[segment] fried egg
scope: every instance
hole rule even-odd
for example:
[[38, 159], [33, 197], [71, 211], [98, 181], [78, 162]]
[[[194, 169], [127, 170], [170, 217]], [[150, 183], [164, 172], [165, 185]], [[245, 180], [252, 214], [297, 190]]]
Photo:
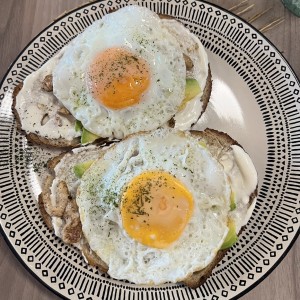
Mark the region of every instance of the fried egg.
[[168, 121], [176, 112], [184, 96], [185, 82], [185, 62], [178, 42], [160, 23], [159, 17], [148, 9], [136, 6], [129, 6], [107, 15], [94, 23], [68, 45], [63, 56], [53, 71], [53, 83], [54, 93], [76, 119], [80, 120], [86, 129], [102, 137], [114, 136], [120, 138], [134, 132], [153, 129]]
[[196, 271], [202, 269], [212, 261], [221, 247], [228, 232], [228, 215], [230, 208], [231, 185], [223, 167], [199, 141], [190, 134], [168, 129], [160, 129], [153, 132], [131, 136], [107, 150], [103, 156], [93, 163], [83, 176], [78, 190], [76, 199], [79, 209], [83, 232], [91, 248], [108, 266], [109, 275], [117, 279], [125, 279], [138, 284], [157, 284], [180, 281]]
[[[208, 62], [205, 50], [198, 38], [186, 28], [179, 21], [161, 18], [146, 8], [137, 6], [128, 6], [105, 16], [88, 27], [42, 66], [24, 80], [23, 87], [16, 97], [16, 111], [19, 117], [22, 129], [27, 133], [33, 133], [48, 139], [64, 139], [70, 141], [80, 136], [81, 132], [75, 129], [76, 119], [82, 122], [85, 129], [100, 137], [111, 138], [122, 138], [132, 133], [151, 130], [167, 125], [170, 120], [175, 120], [175, 127], [181, 130], [188, 130], [198, 119], [205, 108], [201, 98], [210, 76], [208, 76]], [[186, 79], [196, 80], [199, 87], [192, 99], [185, 101]], [[47, 76], [51, 76], [53, 83], [50, 90], [44, 89], [44, 81]], [[186, 58], [188, 57], [193, 67], [187, 67]], [[68, 114], [60, 113], [67, 108]]]
[[[183, 54], [189, 47], [189, 43], [183, 47], [179, 40], [180, 33], [187, 34], [186, 40], [193, 40], [192, 36], [187, 29], [183, 31], [184, 26], [180, 24], [174, 27], [172, 22], [160, 19], [158, 15], [143, 7], [135, 6], [128, 6], [105, 16], [100, 20], [96, 21], [70, 43], [66, 48], [63, 56], [58, 63], [53, 72], [53, 87], [55, 95], [72, 114], [89, 131], [101, 137], [112, 137], [121, 138], [135, 132], [152, 130], [162, 126], [176, 114], [184, 98], [187, 72]], [[201, 86], [205, 85], [207, 74], [207, 59], [200, 64], [197, 59], [200, 55], [193, 55], [194, 64], [200, 66], [205, 65], [204, 70], [200, 72], [196, 67], [194, 77], [199, 80]]]

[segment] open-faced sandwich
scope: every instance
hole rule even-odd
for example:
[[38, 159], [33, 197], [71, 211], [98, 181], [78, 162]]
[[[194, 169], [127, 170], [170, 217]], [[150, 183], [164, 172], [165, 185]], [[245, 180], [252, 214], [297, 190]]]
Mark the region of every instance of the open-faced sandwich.
[[154, 285], [169, 282], [182, 282], [190, 287], [195, 288], [202, 284], [211, 273], [214, 266], [221, 260], [227, 249], [237, 241], [240, 232], [250, 217], [255, 204], [257, 189], [257, 174], [250, 158], [240, 145], [226, 134], [215, 130], [183, 132], [175, 129], [166, 128], [144, 133], [131, 135], [122, 141], [105, 148], [93, 146], [82, 147], [61, 155], [49, 162], [49, 175], [39, 199], [40, 206], [43, 217], [50, 228], [67, 243], [77, 246], [91, 265], [95, 265], [115, 279], [123, 279], [137, 284]]
[[71, 147], [81, 144], [85, 144], [99, 138], [115, 138], [120, 139], [137, 132], [153, 130], [163, 126], [173, 127], [187, 131], [199, 118], [205, 109], [211, 93], [211, 75], [206, 52], [198, 38], [175, 19], [161, 17], [145, 8], [136, 6], [129, 6], [106, 15], [100, 20], [96, 21], [50, 59], [39, 69], [27, 77], [22, 84], [17, 87], [14, 94], [14, 110], [19, 128], [25, 132], [29, 140], [42, 144], [58, 147]]

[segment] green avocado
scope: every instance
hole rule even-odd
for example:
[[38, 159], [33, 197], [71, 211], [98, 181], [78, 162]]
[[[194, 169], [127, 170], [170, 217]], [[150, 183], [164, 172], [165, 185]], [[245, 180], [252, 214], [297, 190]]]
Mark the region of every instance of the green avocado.
[[87, 130], [83, 127], [82, 127], [81, 144], [83, 145], [94, 142], [95, 140], [99, 138], [99, 136], [94, 134]]
[[235, 194], [232, 190], [231, 192], [230, 199], [230, 211], [232, 211], [236, 209]]
[[187, 103], [189, 101], [195, 97], [195, 96], [201, 92], [201, 89], [199, 84], [197, 80], [192, 78], [187, 78], [186, 81], [185, 93], [185, 97], [180, 106], [179, 110], [183, 109]]
[[83, 145], [88, 144], [93, 142], [100, 137], [92, 133], [83, 127], [82, 123], [78, 120], [76, 120], [75, 125], [75, 131], [77, 132], [81, 132], [81, 144]]
[[87, 161], [80, 163], [76, 165], [75, 165], [73, 169], [76, 176], [76, 177], [81, 178], [85, 172], [91, 165], [94, 161], [95, 160], [90, 160], [88, 161]]
[[78, 120], [76, 120], [75, 125], [75, 131], [78, 132], [82, 131], [83, 125], [82, 127], [82, 123]]
[[222, 250], [226, 249], [232, 246], [237, 242], [238, 238], [236, 231], [235, 224], [233, 220], [229, 219], [228, 224], [229, 230], [227, 235], [221, 247], [221, 251]]

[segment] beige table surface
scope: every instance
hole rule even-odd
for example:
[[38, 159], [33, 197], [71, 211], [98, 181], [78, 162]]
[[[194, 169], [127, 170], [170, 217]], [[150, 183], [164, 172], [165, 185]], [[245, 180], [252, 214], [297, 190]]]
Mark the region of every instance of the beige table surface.
[[[4, 75], [7, 69], [22, 49], [26, 46], [29, 41], [53, 20], [64, 12], [74, 8], [83, 3], [87, 0], [0, 0], [0, 80]], [[300, 78], [300, 19], [293, 15], [283, 7], [279, 0], [249, 0], [248, 5], [255, 4], [252, 10], [240, 16], [246, 19], [270, 7], [274, 8], [253, 24], [258, 29], [278, 18], [285, 17], [284, 22], [277, 27], [265, 32], [266, 37], [272, 41], [283, 54]], [[25, 300], [60, 299], [29, 274], [11, 251], [1, 235], [0, 240], [0, 300]], [[300, 260], [300, 243], [299, 239], [284, 259], [276, 269], [261, 283], [247, 294], [242, 297], [243, 300], [293, 300], [300, 299], [300, 278], [299, 274]], [[234, 5], [241, 2], [240, 0], [222, 0], [218, 1], [208, 1], [229, 9]], [[247, 7], [247, 5], [235, 11], [238, 12]]]

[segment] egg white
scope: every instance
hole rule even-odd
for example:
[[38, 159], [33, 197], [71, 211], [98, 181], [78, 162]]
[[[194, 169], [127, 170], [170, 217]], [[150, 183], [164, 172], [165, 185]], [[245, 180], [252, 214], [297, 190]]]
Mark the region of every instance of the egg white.
[[[137, 284], [158, 284], [166, 282], [177, 282], [183, 279], [193, 272], [203, 268], [211, 262], [220, 248], [228, 231], [227, 225], [230, 194], [230, 185], [222, 167], [200, 143], [188, 134], [166, 129], [161, 129], [148, 134], [142, 134], [128, 138], [111, 148], [87, 170], [82, 179], [78, 190], [76, 200], [78, 204], [84, 234], [88, 241], [91, 248], [109, 267], [108, 273], [115, 279], [126, 279]], [[147, 170], [163, 170], [170, 173], [178, 179], [186, 186], [193, 196], [194, 202], [194, 212], [183, 233], [179, 239], [165, 249], [158, 249], [145, 246], [130, 238], [123, 227], [119, 206], [122, 192], [129, 182], [136, 176]]]

